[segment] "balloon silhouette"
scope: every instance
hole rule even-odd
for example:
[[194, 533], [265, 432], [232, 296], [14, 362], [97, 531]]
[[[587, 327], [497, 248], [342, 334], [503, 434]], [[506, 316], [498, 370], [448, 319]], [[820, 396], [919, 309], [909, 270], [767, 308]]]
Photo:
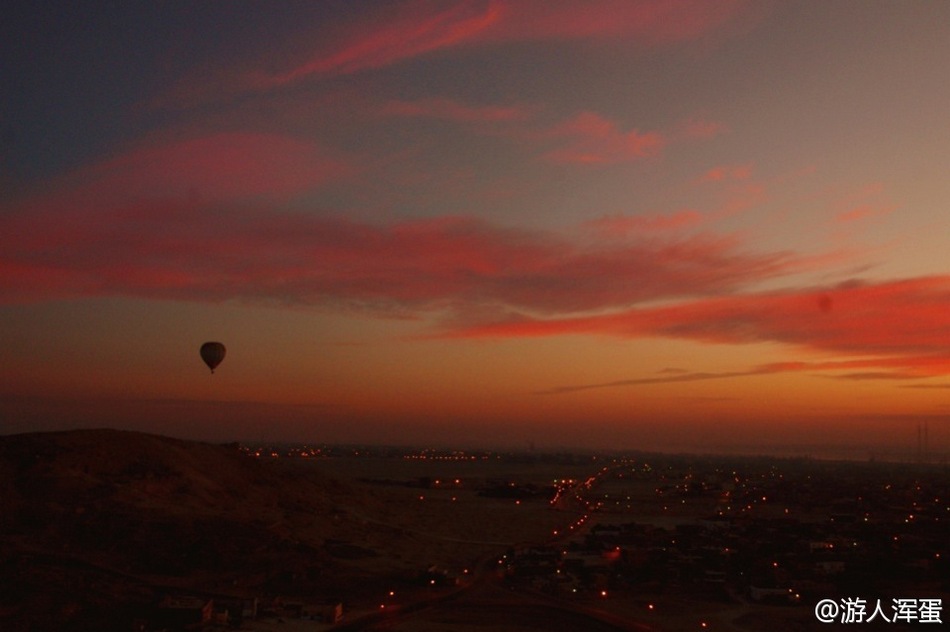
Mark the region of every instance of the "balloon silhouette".
[[222, 362], [226, 354], [226, 348], [221, 342], [207, 342], [201, 345], [200, 352], [201, 357], [213, 374], [215, 368]]

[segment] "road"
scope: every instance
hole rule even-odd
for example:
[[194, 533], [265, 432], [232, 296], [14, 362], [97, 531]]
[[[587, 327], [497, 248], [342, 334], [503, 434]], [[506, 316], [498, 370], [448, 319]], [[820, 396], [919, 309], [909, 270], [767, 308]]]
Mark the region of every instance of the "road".
[[[524, 590], [511, 590], [497, 575], [497, 555], [482, 563], [471, 581], [454, 591], [406, 605], [388, 608], [336, 626], [334, 630], [387, 630], [409, 632], [416, 630], [439, 630], [445, 632], [456, 630], [469, 630], [472, 626], [487, 627], [497, 626], [513, 632], [518, 631], [543, 630], [556, 632], [581, 630], [595, 632], [650, 632], [655, 629], [645, 624], [625, 620], [608, 612], [576, 603], [569, 602]], [[539, 542], [548, 543], [575, 535], [587, 521], [592, 506], [582, 497], [609, 469], [605, 468], [584, 481], [565, 489], [556, 503], [557, 507], [569, 513], [578, 512], [581, 517], [555, 535], [539, 538]]]

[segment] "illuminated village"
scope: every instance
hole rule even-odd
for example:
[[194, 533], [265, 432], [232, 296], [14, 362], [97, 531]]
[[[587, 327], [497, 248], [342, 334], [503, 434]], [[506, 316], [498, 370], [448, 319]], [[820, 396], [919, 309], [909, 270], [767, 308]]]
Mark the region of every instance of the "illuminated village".
[[[500, 507], [529, 521], [542, 512], [558, 519], [545, 537], [498, 547], [498, 554], [449, 565], [418, 566], [417, 572], [393, 576], [393, 589], [380, 593], [375, 613], [372, 602], [351, 602], [342, 594], [332, 604], [307, 591], [304, 577], [286, 576], [256, 598], [256, 611], [229, 615], [228, 622], [253, 629], [280, 619], [339, 625], [344, 629], [374, 629], [382, 620], [411, 621], [416, 611], [450, 609], [487, 581], [555, 611], [574, 610], [608, 626], [631, 620], [663, 630], [683, 629], [695, 609], [695, 629], [751, 630], [764, 619], [810, 621], [819, 599], [864, 599], [881, 608], [878, 619], [933, 623], [942, 619], [939, 597], [950, 589], [950, 565], [947, 561], [950, 526], [950, 491], [944, 466], [907, 463], [853, 463], [798, 459], [742, 458], [654, 455], [628, 457], [563, 454], [548, 455], [469, 451], [284, 446], [244, 449], [256, 459], [311, 460], [332, 470], [334, 462], [366, 463], [370, 472], [388, 460], [396, 464], [384, 470], [400, 472], [399, 463], [424, 464], [429, 474], [412, 478], [360, 478], [363, 485], [398, 492], [423, 532], [429, 517], [458, 504], [490, 516]], [[531, 475], [519, 481], [490, 477], [493, 468], [517, 463]], [[199, 617], [207, 625], [224, 622], [222, 611], [237, 612], [224, 599]], [[452, 463], [478, 463], [482, 476], [457, 477]], [[539, 472], [591, 472], [584, 478], [554, 478], [542, 484]], [[328, 542], [342, 557], [368, 555], [360, 547]], [[913, 600], [913, 609], [893, 610], [892, 598]]]

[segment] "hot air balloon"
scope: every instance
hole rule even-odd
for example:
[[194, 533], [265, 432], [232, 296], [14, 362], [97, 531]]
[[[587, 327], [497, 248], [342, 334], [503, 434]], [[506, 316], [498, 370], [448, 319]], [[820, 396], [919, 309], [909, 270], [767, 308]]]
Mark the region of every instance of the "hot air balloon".
[[200, 349], [200, 354], [202, 359], [213, 373], [215, 368], [222, 362], [226, 354], [226, 348], [221, 342], [205, 342]]

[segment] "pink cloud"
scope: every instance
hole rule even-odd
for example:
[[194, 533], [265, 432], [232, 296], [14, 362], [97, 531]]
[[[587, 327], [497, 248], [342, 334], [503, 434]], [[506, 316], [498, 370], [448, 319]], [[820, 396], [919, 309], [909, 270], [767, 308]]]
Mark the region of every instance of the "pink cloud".
[[666, 138], [659, 132], [650, 132], [642, 133], [636, 129], [625, 131], [618, 129], [616, 124], [592, 112], [584, 112], [550, 129], [546, 134], [553, 138], [564, 140], [565, 144], [544, 154], [547, 160], [558, 163], [593, 164], [613, 163], [644, 158], [658, 154], [666, 144]]
[[[547, 127], [535, 123], [529, 128], [495, 128], [495, 132], [500, 132], [522, 141], [556, 146], [543, 152], [543, 157], [550, 162], [565, 164], [603, 165], [642, 159], [657, 155], [668, 143], [667, 135], [658, 131], [642, 132], [635, 128], [624, 130], [616, 123], [595, 112], [586, 111]], [[498, 124], [519, 121], [528, 121], [541, 108], [525, 106], [471, 106], [448, 99], [435, 98], [412, 101], [392, 101], [378, 111], [385, 116], [416, 117], [434, 118], [463, 123], [481, 123]]]
[[383, 16], [340, 41], [330, 50], [322, 49], [308, 61], [282, 72], [271, 74], [256, 73], [249, 78], [249, 83], [258, 88], [278, 87], [297, 82], [311, 75], [331, 75], [348, 74], [362, 70], [379, 68], [432, 51], [451, 47], [472, 39], [498, 20], [500, 13], [497, 3], [479, 4], [464, 2], [437, 9], [428, 3], [410, 3], [402, 14]]
[[468, 314], [475, 305], [491, 310], [517, 309], [553, 314], [621, 307], [652, 299], [717, 294], [794, 270], [801, 263], [785, 253], [745, 254], [734, 239], [705, 235], [688, 239], [595, 241], [546, 232], [512, 229], [468, 218], [446, 217], [378, 225], [281, 209], [284, 202], [347, 171], [347, 165], [328, 159], [313, 145], [272, 135], [221, 135], [140, 147], [62, 179], [52, 190], [5, 210], [0, 221], [0, 292], [5, 302], [93, 295], [119, 294], [199, 300], [276, 300], [307, 305], [350, 303], [373, 309], [441, 309], [451, 305]]
[[327, 31], [314, 31], [312, 50], [296, 60], [279, 59], [269, 50], [255, 57], [265, 59], [253, 69], [225, 69], [205, 68], [183, 79], [166, 94], [154, 100], [153, 107], [188, 107], [245, 93], [279, 89], [317, 77], [336, 76], [383, 68], [423, 55], [464, 46], [512, 41], [605, 38], [625, 37], [647, 47], [691, 40], [720, 29], [745, 11], [746, 3], [739, 0], [712, 3], [701, 0], [604, 0], [584, 3], [584, 7], [540, 0], [490, 0], [486, 2], [463, 1], [448, 5], [415, 0], [381, 5], [338, 35], [328, 36]]
[[431, 52], [455, 47], [464, 42], [469, 42], [498, 19], [499, 9], [494, 2], [484, 3], [467, 2], [438, 6], [428, 2], [413, 1], [381, 5], [357, 22], [328, 37], [327, 31], [315, 29], [310, 41], [315, 43], [300, 57], [290, 60], [271, 50], [262, 51], [257, 56], [253, 66], [227, 68], [203, 67], [182, 78], [166, 92], [153, 100], [151, 108], [188, 108], [210, 102], [230, 99], [242, 94], [271, 91], [298, 84], [312, 78], [337, 76], [386, 67]]
[[343, 176], [352, 170], [344, 161], [328, 155], [314, 144], [281, 135], [255, 133], [221, 133], [203, 137], [143, 143], [116, 157], [76, 171], [52, 186], [54, 191], [35, 202], [39, 208], [82, 207], [114, 204], [118, 201], [189, 198], [193, 200], [223, 201], [262, 196], [281, 199], [297, 194]]
[[537, 0], [493, 0], [487, 3], [463, 2], [434, 11], [430, 3], [410, 2], [389, 15], [375, 16], [328, 49], [322, 49], [308, 61], [280, 73], [254, 76], [254, 83], [263, 87], [287, 85], [312, 75], [345, 74], [367, 69], [379, 68], [426, 53], [474, 42], [543, 39], [570, 39], [600, 37], [632, 37], [649, 46], [692, 39], [724, 25], [742, 9], [744, 2], [707, 3], [700, 0], [648, 1], [610, 0], [588, 3], [581, 7]]

